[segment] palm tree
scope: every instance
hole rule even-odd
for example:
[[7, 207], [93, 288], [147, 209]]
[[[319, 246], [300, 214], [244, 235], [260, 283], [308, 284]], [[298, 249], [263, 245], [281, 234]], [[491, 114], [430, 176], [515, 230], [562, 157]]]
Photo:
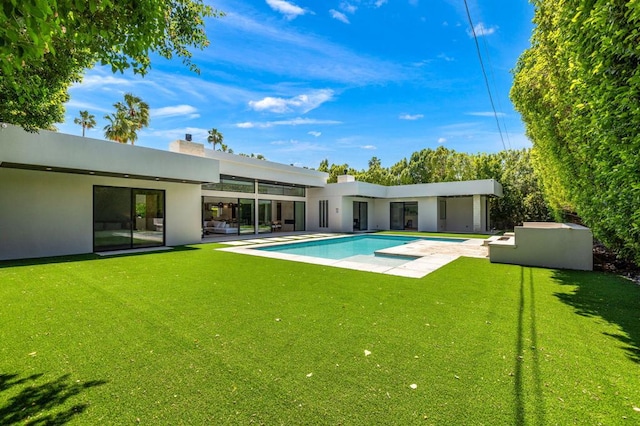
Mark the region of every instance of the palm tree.
[[140, 98], [130, 93], [126, 93], [124, 96], [124, 104], [119, 102], [115, 105], [118, 110], [123, 109], [126, 113], [127, 117], [130, 122], [130, 133], [128, 139], [133, 145], [137, 139], [137, 131], [149, 125], [149, 105]]
[[82, 136], [85, 137], [85, 129], [90, 129], [96, 126], [95, 116], [93, 114], [89, 114], [89, 112], [85, 110], [86, 111], [79, 111], [79, 117], [74, 119], [74, 123], [82, 126]]
[[216, 128], [212, 128], [212, 129], [208, 131], [209, 135], [207, 138], [207, 142], [211, 143], [213, 146], [214, 151], [216, 146], [219, 143], [222, 147], [222, 142], [224, 138], [223, 134], [219, 132]]
[[137, 131], [149, 125], [149, 106], [138, 97], [130, 93], [124, 94], [124, 102], [118, 102], [114, 104], [116, 112], [110, 115], [104, 117], [111, 123], [104, 127], [106, 138], [122, 143], [126, 143], [130, 142], [133, 146], [137, 138]]
[[105, 137], [110, 140], [125, 144], [130, 140], [132, 132], [135, 136], [135, 130], [132, 129], [131, 122], [126, 114], [126, 111], [120, 109], [109, 115], [105, 115], [104, 118], [110, 123], [104, 127]]

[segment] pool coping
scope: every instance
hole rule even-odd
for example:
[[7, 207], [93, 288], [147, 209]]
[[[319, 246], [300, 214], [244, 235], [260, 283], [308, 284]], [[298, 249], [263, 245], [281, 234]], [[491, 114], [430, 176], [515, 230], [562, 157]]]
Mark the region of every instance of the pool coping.
[[[353, 234], [311, 234], [307, 238], [283, 241], [281, 237], [276, 241], [272, 241], [268, 238], [261, 238], [253, 240], [242, 240], [242, 245], [215, 249], [221, 251], [284, 260], [356, 270], [412, 278], [421, 278], [462, 256], [471, 257], [488, 258], [488, 250], [481, 239], [466, 239], [460, 243], [451, 243], [424, 239], [377, 251], [375, 252], [388, 256], [403, 256], [415, 258], [403, 264], [395, 266], [357, 262], [349, 259], [329, 259], [307, 256], [296, 255], [255, 249], [259, 247], [275, 246], [292, 243], [297, 241], [326, 240], [353, 236]], [[455, 247], [460, 247], [456, 251]]]

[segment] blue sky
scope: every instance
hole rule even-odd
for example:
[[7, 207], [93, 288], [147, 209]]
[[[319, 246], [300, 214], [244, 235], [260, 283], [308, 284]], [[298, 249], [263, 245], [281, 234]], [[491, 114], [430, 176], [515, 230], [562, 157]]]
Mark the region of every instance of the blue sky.
[[323, 159], [361, 169], [376, 155], [387, 168], [417, 150], [442, 146], [468, 153], [489, 152], [529, 146], [522, 123], [508, 96], [514, 67], [521, 52], [528, 47], [532, 28], [533, 6], [527, 1], [468, 0], [503, 133], [501, 140], [490, 102], [463, 0], [262, 0], [242, 1], [222, 0], [209, 3], [226, 14], [224, 18], [206, 20], [206, 28], [211, 44], [206, 50], [194, 52], [194, 62], [202, 69], [199, 76], [191, 72], [178, 60], [153, 59], [152, 70], [143, 78], [129, 73], [113, 74], [109, 68], [97, 67], [87, 72], [83, 81], [71, 88], [65, 123], [56, 126], [64, 133], [81, 134], [81, 128], [72, 122], [80, 109], [95, 114], [98, 124], [86, 136], [103, 139], [104, 115], [113, 112], [113, 106], [127, 91], [143, 98], [151, 107], [151, 125], [139, 133], [138, 145], [167, 150], [170, 142], [191, 132], [194, 141], [206, 142], [207, 130], [216, 127], [224, 136], [224, 142], [236, 153], [261, 154], [271, 161], [316, 168]]

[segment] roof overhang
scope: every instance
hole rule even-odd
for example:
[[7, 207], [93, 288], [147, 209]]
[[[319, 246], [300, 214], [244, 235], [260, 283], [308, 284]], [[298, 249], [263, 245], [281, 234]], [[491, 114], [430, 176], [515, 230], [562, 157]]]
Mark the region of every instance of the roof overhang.
[[309, 169], [274, 162], [265, 160], [237, 155], [224, 152], [205, 149], [205, 157], [220, 161], [220, 174], [224, 176], [253, 179], [263, 182], [269, 182], [294, 186], [311, 187], [325, 187], [328, 176], [327, 173]]
[[363, 197], [385, 199], [405, 199], [425, 197], [454, 197], [480, 195], [502, 197], [503, 193], [502, 185], [498, 182], [492, 179], [481, 180], [433, 183], [407, 185], [387, 186], [355, 181], [328, 184], [325, 188], [319, 190], [323, 194], [335, 196]]
[[197, 184], [219, 182], [219, 162], [214, 159], [193, 156], [147, 148], [41, 130], [37, 133], [27, 132], [16, 126], [9, 125], [0, 129], [0, 167], [78, 174]]

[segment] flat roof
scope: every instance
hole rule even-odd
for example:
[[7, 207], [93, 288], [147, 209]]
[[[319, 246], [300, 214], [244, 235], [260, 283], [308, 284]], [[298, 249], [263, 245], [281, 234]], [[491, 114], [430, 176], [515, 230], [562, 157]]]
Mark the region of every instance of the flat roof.
[[219, 182], [220, 166], [217, 160], [142, 147], [42, 130], [36, 133], [27, 132], [18, 126], [8, 125], [0, 129], [0, 167], [42, 171], [102, 176], [196, 184]]

